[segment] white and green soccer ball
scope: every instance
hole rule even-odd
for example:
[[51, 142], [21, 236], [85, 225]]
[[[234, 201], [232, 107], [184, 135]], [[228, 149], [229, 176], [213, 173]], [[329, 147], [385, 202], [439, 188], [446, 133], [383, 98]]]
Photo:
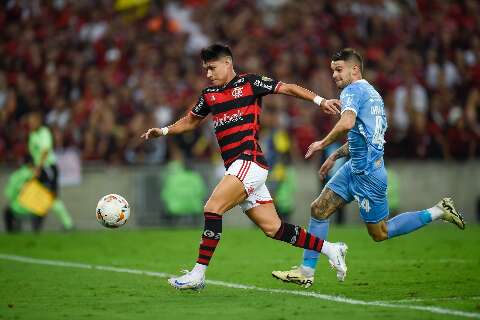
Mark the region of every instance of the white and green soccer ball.
[[126, 223], [129, 218], [130, 214], [130, 207], [128, 203], [122, 196], [115, 194], [109, 194], [102, 197], [99, 201], [97, 205], [96, 212], [96, 217], [98, 222], [102, 225], [108, 228], [117, 228], [122, 226]]

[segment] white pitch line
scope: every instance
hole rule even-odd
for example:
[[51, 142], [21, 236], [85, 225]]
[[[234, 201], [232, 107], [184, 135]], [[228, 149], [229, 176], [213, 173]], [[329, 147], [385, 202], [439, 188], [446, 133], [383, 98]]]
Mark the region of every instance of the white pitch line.
[[[452, 315], [462, 317], [480, 319], [480, 313], [466, 312], [458, 310], [442, 308], [430, 306], [424, 306], [400, 304], [391, 303], [379, 301], [367, 301], [352, 299], [340, 296], [335, 296], [306, 291], [301, 291], [280, 289], [264, 288], [255, 286], [238, 284], [212, 280], [206, 280], [207, 284], [220, 286], [237, 289], [251, 290], [263, 292], [284, 294], [316, 298], [322, 300], [330, 301], [349, 304], [403, 309], [410, 309], [445, 315]], [[40, 259], [22, 256], [4, 254], [0, 254], [0, 259], [26, 263], [44, 265], [75, 268], [96, 270], [143, 275], [165, 278], [171, 277], [173, 275], [165, 273], [151, 271], [147, 271], [135, 269], [121, 268], [63, 261]]]
[[421, 302], [426, 302], [447, 301], [454, 301], [456, 300], [461, 301], [476, 300], [480, 300], [480, 296], [474, 296], [470, 297], [448, 297], [428, 298], [411, 298], [407, 299], [391, 300], [379, 300], [374, 302], [393, 303], [400, 303]]

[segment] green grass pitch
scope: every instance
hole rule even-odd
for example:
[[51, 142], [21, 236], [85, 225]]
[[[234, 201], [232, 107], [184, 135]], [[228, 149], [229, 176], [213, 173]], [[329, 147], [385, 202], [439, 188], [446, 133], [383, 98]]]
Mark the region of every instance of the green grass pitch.
[[[345, 241], [349, 246], [347, 261], [349, 270], [345, 283], [338, 283], [324, 256], [319, 263], [314, 285], [306, 290], [292, 284], [285, 284], [271, 277], [271, 270], [288, 268], [300, 262], [302, 250], [267, 238], [258, 229], [238, 229], [224, 228], [221, 241], [207, 273], [207, 279], [250, 286], [246, 289], [229, 287], [225, 284], [211, 283], [201, 292], [180, 292], [170, 287], [161, 273], [178, 274], [181, 269], [190, 269], [195, 261], [201, 231], [192, 229], [104, 230], [85, 232], [0, 235], [0, 319], [286, 319], [457, 319], [480, 318], [480, 226], [468, 225], [464, 232], [452, 226], [437, 223], [412, 234], [381, 243], [374, 243], [362, 226], [331, 226], [330, 241]], [[85, 264], [121, 268], [123, 272], [94, 268], [85, 268]], [[5, 255], [28, 257], [42, 260], [15, 261]], [[63, 266], [51, 265], [61, 261], [79, 264]], [[157, 273], [148, 275], [139, 271], [152, 271]], [[306, 293], [312, 296], [300, 296]]]

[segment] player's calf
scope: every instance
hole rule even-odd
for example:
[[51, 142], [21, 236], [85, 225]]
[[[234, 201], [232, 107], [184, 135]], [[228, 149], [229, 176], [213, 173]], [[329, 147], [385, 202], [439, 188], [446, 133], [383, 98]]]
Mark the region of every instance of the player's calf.
[[384, 221], [382, 221], [376, 224], [368, 224], [367, 222], [367, 229], [370, 236], [375, 242], [380, 242], [388, 239], [387, 227], [386, 226]]
[[337, 277], [340, 281], [344, 281], [346, 275], [347, 267], [345, 261], [345, 257], [348, 247], [342, 243], [331, 243], [325, 240], [319, 238], [309, 233], [302, 227], [286, 223], [282, 221], [281, 225], [274, 237], [274, 239], [289, 243], [294, 246], [310, 250], [314, 250], [327, 256], [331, 265], [337, 272]]

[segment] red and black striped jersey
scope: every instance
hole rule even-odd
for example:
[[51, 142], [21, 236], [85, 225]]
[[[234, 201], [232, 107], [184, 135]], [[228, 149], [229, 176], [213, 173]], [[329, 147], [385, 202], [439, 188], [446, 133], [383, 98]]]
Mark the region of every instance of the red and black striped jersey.
[[262, 97], [268, 94], [276, 93], [282, 83], [270, 78], [253, 74], [236, 75], [237, 76], [224, 86], [209, 87], [204, 89], [197, 102], [190, 112], [197, 117], [205, 117], [211, 112], [216, 136], [224, 163], [227, 169], [232, 162], [238, 159], [253, 161], [264, 168], [269, 168], [259, 144], [258, 133], [260, 129], [259, 119], [261, 111], [261, 101]]

